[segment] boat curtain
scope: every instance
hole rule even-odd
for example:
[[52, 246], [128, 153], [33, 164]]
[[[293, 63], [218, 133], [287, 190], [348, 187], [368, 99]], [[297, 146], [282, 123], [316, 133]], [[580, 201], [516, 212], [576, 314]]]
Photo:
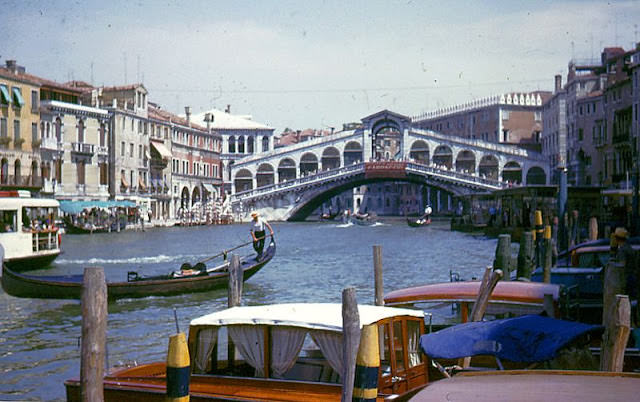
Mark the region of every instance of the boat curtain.
[[271, 369], [274, 378], [281, 378], [295, 363], [303, 345], [307, 330], [293, 327], [271, 327]]
[[418, 328], [414, 330], [408, 327], [408, 349], [409, 367], [413, 367], [421, 363], [421, 352], [419, 348], [420, 334]]
[[342, 334], [326, 331], [313, 331], [311, 334], [313, 340], [319, 347], [323, 355], [327, 360], [332, 368], [342, 377], [343, 371], [343, 338]]
[[194, 359], [194, 373], [205, 373], [210, 369], [209, 365], [211, 361], [211, 355], [217, 341], [218, 328], [208, 328], [199, 330], [198, 335], [196, 355]]
[[264, 326], [240, 325], [228, 325], [228, 332], [232, 340], [244, 358], [256, 371], [256, 377], [264, 377]]

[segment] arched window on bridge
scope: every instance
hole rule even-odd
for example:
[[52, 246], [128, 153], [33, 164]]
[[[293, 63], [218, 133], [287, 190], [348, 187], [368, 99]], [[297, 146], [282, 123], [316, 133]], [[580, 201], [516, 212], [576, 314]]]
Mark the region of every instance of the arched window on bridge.
[[273, 166], [267, 163], [262, 163], [259, 167], [257, 171], [256, 180], [256, 186], [257, 188], [266, 186], [274, 184], [274, 170]]
[[450, 147], [445, 145], [440, 145], [435, 149], [433, 157], [433, 163], [439, 167], [445, 167], [448, 169], [452, 169], [453, 163], [452, 151]]
[[429, 163], [429, 148], [426, 142], [421, 140], [417, 140], [412, 144], [410, 152], [409, 157], [417, 163], [428, 165]]
[[546, 175], [544, 171], [541, 167], [537, 166], [532, 166], [528, 171], [526, 177], [526, 185], [546, 185]]
[[516, 162], [513, 161], [506, 163], [503, 169], [502, 173], [502, 177], [503, 181], [508, 182], [514, 184], [518, 184], [522, 183], [522, 167]]
[[245, 191], [252, 190], [253, 186], [253, 178], [251, 172], [247, 169], [242, 169], [236, 173], [234, 182], [235, 190], [236, 194], [237, 193]]
[[468, 150], [464, 150], [459, 152], [456, 160], [456, 172], [462, 172], [471, 174], [475, 174], [475, 154]]
[[334, 147], [329, 147], [324, 149], [321, 160], [322, 169], [323, 171], [327, 170], [336, 169], [340, 167], [340, 154], [338, 150]]
[[267, 136], [263, 136], [262, 139], [262, 152], [266, 152], [269, 151], [269, 137]]
[[316, 174], [318, 169], [318, 159], [314, 154], [310, 153], [306, 153], [301, 156], [299, 171], [300, 169], [300, 178], [311, 174]]
[[285, 158], [280, 161], [278, 167], [278, 181], [279, 183], [291, 180], [295, 180], [296, 176], [297, 169], [294, 161], [289, 158]]
[[231, 153], [235, 153], [236, 151], [236, 140], [234, 136], [230, 136], [228, 139], [228, 152]]
[[489, 179], [498, 180], [499, 165], [498, 161], [496, 157], [492, 155], [484, 155], [481, 159], [479, 165], [479, 169], [478, 167], [480, 177]]
[[344, 152], [343, 151], [344, 165], [345, 167], [362, 162], [363, 159], [362, 154], [362, 148], [359, 142], [351, 141], [346, 144]]

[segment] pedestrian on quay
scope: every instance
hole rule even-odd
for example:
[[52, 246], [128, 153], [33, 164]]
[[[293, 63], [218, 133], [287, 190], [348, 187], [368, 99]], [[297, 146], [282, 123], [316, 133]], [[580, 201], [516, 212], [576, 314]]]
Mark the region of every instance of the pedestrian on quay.
[[260, 217], [258, 213], [254, 211], [251, 214], [252, 218], [252, 222], [250, 232], [253, 242], [253, 247], [257, 254], [257, 259], [261, 258], [265, 242], [266, 232], [265, 228], [268, 228], [272, 237], [274, 233], [270, 224], [264, 219]]

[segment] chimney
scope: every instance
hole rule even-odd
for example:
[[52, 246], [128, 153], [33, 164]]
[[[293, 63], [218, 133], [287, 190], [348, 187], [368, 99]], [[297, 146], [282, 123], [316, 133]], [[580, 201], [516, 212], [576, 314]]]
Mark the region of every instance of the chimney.
[[562, 77], [560, 74], [556, 74], [558, 75], [555, 75], [555, 92], [557, 92], [561, 90], [562, 88]]
[[213, 117], [211, 113], [205, 113], [204, 119], [206, 123], [206, 127], [208, 132], [211, 132], [211, 122], [213, 121]]
[[185, 113], [186, 117], [187, 125], [190, 126], [191, 118], [191, 111], [190, 106], [185, 106]]
[[16, 74], [18, 69], [16, 60], [6, 60], [6, 68], [15, 74]]
[[231, 108], [230, 104], [227, 104], [225, 111], [225, 113], [226, 113], [230, 114]]

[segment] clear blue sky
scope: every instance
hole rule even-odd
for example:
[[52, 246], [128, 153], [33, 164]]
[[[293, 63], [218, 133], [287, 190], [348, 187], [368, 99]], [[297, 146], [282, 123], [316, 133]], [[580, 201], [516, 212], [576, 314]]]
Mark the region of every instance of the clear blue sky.
[[569, 59], [598, 57], [603, 46], [619, 46], [629, 49], [640, 39], [640, 1], [632, 1], [344, 1], [92, 1], [0, 1], [0, 62], [14, 58], [31, 73], [61, 82], [76, 79], [103, 86], [142, 82], [150, 92], [151, 100], [176, 113], [184, 113], [184, 105], [190, 105], [195, 113], [214, 107], [222, 109], [229, 103], [233, 113], [253, 115], [255, 120], [273, 126], [277, 133], [287, 127], [295, 129], [337, 127], [386, 108], [410, 116], [441, 107], [466, 102], [473, 99], [511, 91], [552, 90], [554, 74], [562, 73], [565, 81]]

